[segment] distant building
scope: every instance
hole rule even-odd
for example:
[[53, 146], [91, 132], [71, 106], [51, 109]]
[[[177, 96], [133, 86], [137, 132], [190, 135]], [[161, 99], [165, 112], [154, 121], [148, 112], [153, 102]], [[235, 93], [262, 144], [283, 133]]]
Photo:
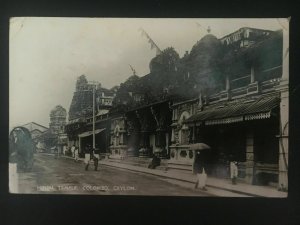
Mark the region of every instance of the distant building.
[[37, 150], [44, 149], [45, 149], [45, 144], [42, 138], [41, 138], [43, 135], [45, 133], [50, 129], [44, 126], [34, 122], [30, 122], [30, 123], [25, 124], [21, 126], [29, 130], [29, 131], [37, 149]]
[[[84, 74], [77, 78], [76, 87], [72, 100], [69, 111], [69, 120], [66, 126], [66, 131], [68, 138], [68, 145], [70, 146], [74, 145], [79, 147], [79, 152], [81, 155], [86, 144], [92, 144], [92, 133], [93, 111], [93, 85], [88, 83], [88, 82]], [[102, 152], [106, 152], [108, 140], [107, 136], [109, 137], [108, 133], [108, 129], [106, 129], [108, 121], [107, 122], [108, 113], [112, 106], [114, 98], [118, 89], [117, 85], [111, 89], [107, 89], [98, 84], [95, 90], [95, 117], [96, 131], [95, 129], [96, 137], [96, 147], [102, 151]], [[105, 123], [100, 121], [105, 120]]]
[[44, 126], [34, 122], [30, 122], [30, 123], [25, 124], [20, 127], [22, 127], [27, 128], [30, 132], [33, 139], [35, 139], [44, 132], [48, 130], [50, 128], [48, 128]]
[[58, 105], [53, 109], [51, 110], [50, 115], [50, 120], [49, 127], [52, 133], [57, 134], [64, 133], [64, 127], [66, 124], [66, 115], [67, 115], [66, 111], [62, 106]]

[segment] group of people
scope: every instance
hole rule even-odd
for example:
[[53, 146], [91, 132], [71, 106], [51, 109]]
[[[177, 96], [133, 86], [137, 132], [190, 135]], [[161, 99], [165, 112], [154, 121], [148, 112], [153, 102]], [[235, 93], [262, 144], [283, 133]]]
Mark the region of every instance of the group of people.
[[[84, 150], [85, 158], [84, 160], [85, 164], [85, 170], [88, 170], [90, 164], [91, 164], [92, 161], [94, 165], [94, 170], [97, 171], [98, 169], [99, 154], [98, 154], [96, 149], [94, 148], [89, 144], [87, 144]], [[70, 155], [74, 158], [75, 162], [79, 161], [79, 150], [78, 146], [73, 145], [72, 147], [68, 149], [67, 145], [63, 147], [63, 154], [66, 155]]]
[[63, 155], [70, 155], [76, 160], [74, 161], [78, 161], [79, 157], [79, 150], [78, 146], [73, 145], [71, 148], [68, 148], [65, 144], [63, 147]]
[[[201, 151], [196, 151], [196, 155], [194, 165], [194, 173], [197, 174], [197, 179], [195, 184], [195, 188], [200, 188], [203, 190], [208, 190], [206, 189], [207, 175], [207, 156], [205, 153], [205, 151], [201, 153]], [[234, 158], [231, 155], [231, 159], [229, 163], [229, 171], [232, 184], [235, 185], [237, 184], [238, 170], [238, 162], [232, 159]]]

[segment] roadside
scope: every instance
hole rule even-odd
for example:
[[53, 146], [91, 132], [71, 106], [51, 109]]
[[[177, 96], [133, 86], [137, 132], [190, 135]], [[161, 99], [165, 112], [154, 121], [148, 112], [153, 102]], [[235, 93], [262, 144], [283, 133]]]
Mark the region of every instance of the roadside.
[[[231, 184], [230, 180], [218, 178], [208, 177], [207, 180], [207, 186], [208, 188], [207, 193], [213, 195], [228, 197], [268, 197], [283, 198], [287, 197], [287, 192], [283, 192], [279, 191], [275, 188], [267, 186], [260, 186], [252, 185], [244, 183], [239, 183], [236, 185]], [[172, 171], [173, 170], [168, 171], [162, 170], [150, 169], [143, 167], [138, 166], [130, 165], [120, 162], [113, 162], [108, 159], [104, 159], [99, 161], [99, 165], [101, 165], [118, 168], [141, 173], [154, 175], [170, 182], [175, 183], [181, 186], [186, 187], [193, 188], [196, 182], [196, 175], [192, 174], [183, 173]], [[59, 156], [67, 159], [74, 160], [74, 158], [67, 156]], [[84, 158], [79, 158], [79, 162], [83, 162]]]

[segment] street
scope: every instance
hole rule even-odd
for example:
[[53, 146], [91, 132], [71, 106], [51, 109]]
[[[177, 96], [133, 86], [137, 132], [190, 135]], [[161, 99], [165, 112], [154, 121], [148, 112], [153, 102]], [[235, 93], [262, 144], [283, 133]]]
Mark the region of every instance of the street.
[[94, 171], [93, 165], [91, 165], [88, 171], [84, 171], [84, 164], [73, 160], [61, 157], [56, 160], [53, 155], [41, 154], [35, 154], [34, 166], [31, 172], [19, 173], [19, 188], [18, 193], [49, 194], [89, 194], [112, 195], [148, 195], [171, 196], [208, 196], [208, 194], [200, 190], [193, 189], [193, 184], [184, 183], [151, 175], [99, 165], [98, 171]]

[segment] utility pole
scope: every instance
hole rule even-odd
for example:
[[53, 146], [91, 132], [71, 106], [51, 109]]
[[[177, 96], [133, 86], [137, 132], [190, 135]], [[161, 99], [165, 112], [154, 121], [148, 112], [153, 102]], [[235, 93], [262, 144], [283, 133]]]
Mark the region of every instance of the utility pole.
[[93, 85], [93, 149], [95, 149], [95, 85]]
[[95, 97], [96, 85], [99, 83], [97, 82], [94, 81], [90, 82], [92, 86], [93, 90], [93, 149], [95, 149]]

